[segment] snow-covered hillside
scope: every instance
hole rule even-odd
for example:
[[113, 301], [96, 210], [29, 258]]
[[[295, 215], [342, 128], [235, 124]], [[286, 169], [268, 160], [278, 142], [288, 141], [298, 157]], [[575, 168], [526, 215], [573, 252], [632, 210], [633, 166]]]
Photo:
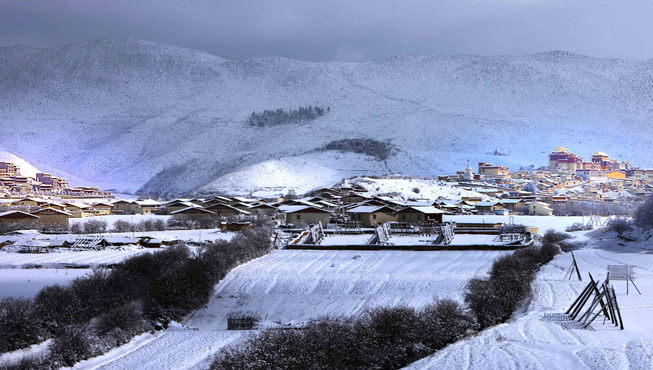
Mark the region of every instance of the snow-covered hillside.
[[29, 163], [23, 159], [13, 154], [6, 151], [0, 150], [0, 162], [10, 162], [16, 165], [23, 176], [35, 177], [36, 173], [40, 171]]
[[[648, 145], [653, 133], [653, 60], [638, 62], [593, 58], [559, 51], [523, 56], [403, 56], [363, 63], [314, 63], [271, 57], [232, 62], [207, 53], [135, 40], [94, 41], [48, 49], [0, 48], [0, 148], [14, 153], [42, 168], [56, 169], [111, 189], [177, 192], [202, 189], [220, 189], [273, 172], [278, 167], [294, 176], [270, 176], [264, 187], [273, 187], [331, 181], [331, 173], [355, 176], [358, 164], [366, 164], [362, 170], [382, 173], [393, 172], [429, 176], [464, 168], [466, 161], [491, 161], [514, 166], [546, 164], [546, 153], [561, 144], [585, 156], [598, 149], [647, 167], [653, 164]], [[315, 162], [316, 150], [331, 141], [352, 138], [369, 138], [394, 144], [397, 153], [385, 161], [367, 165], [373, 158], [351, 160], [351, 155], [334, 156], [317, 164], [326, 167], [324, 178], [315, 175], [318, 165], [301, 165]], [[247, 126], [246, 119], [251, 112], [308, 105], [330, 107], [330, 112], [314, 121], [263, 128]], [[492, 156], [495, 149], [507, 156]], [[306, 170], [306, 179], [296, 180]]]

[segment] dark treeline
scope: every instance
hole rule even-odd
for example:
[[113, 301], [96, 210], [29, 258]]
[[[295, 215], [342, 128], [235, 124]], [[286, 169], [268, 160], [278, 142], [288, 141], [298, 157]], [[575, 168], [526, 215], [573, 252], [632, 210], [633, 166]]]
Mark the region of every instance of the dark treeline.
[[[96, 270], [90, 276], [74, 280], [70, 285], [45, 287], [34, 299], [6, 298], [0, 301], [0, 353], [19, 349], [52, 337], [49, 354], [46, 358], [28, 359], [15, 367], [20, 368], [56, 368], [72, 365], [79, 361], [99, 355], [114, 347], [124, 344], [136, 335], [146, 331], [163, 328], [172, 320], [179, 320], [189, 313], [207, 304], [215, 284], [236, 266], [267, 253], [270, 249], [271, 227], [267, 222], [263, 225], [242, 231], [231, 240], [205, 244], [194, 254], [185, 245], [178, 245], [156, 253], [147, 253], [128, 259], [112, 270]], [[0, 364], [2, 368], [11, 364]]]
[[634, 212], [634, 217], [635, 224], [643, 229], [648, 230], [653, 228], [653, 195], [650, 195]]
[[380, 160], [385, 160], [393, 154], [394, 146], [388, 142], [383, 142], [371, 139], [343, 139], [330, 142], [322, 148], [325, 150], [338, 150], [348, 152], [353, 152], [378, 158]]
[[308, 106], [306, 107], [300, 107], [297, 109], [283, 110], [285, 109], [270, 110], [266, 110], [260, 113], [252, 112], [248, 120], [248, 124], [253, 126], [264, 127], [276, 126], [289, 123], [297, 123], [306, 121], [310, 121], [322, 116], [331, 109], [314, 106]]
[[465, 298], [466, 307], [452, 300], [439, 300], [419, 310], [407, 307], [384, 307], [368, 310], [361, 316], [349, 319], [341, 318], [323, 318], [301, 330], [268, 330], [244, 343], [225, 349], [219, 353], [212, 365], [213, 369], [396, 369], [427, 356], [448, 345], [490, 326], [507, 321], [518, 308], [527, 305], [532, 297], [531, 285], [540, 266], [549, 262], [560, 250], [560, 244], [565, 242], [567, 235], [548, 231], [539, 247], [530, 247], [499, 258], [493, 264], [488, 279], [475, 278], [469, 281]]

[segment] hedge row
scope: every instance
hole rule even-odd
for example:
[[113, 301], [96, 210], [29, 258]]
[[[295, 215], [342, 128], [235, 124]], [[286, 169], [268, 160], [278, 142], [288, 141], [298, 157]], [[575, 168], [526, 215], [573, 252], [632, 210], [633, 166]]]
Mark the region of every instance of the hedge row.
[[265, 225], [242, 231], [231, 240], [207, 244], [194, 251], [183, 245], [178, 245], [156, 253], [147, 253], [128, 259], [111, 271], [97, 270], [87, 277], [77, 279], [67, 286], [49, 286], [40, 291], [34, 299], [10, 298], [0, 301], [0, 353], [25, 347], [53, 337], [49, 358], [38, 359], [40, 368], [70, 366], [81, 360], [95, 356], [126, 342], [135, 335], [157, 328], [165, 328], [170, 321], [179, 320], [192, 311], [207, 304], [215, 284], [227, 274], [233, 267], [269, 252], [270, 248], [271, 226]]
[[323, 318], [300, 330], [280, 331], [272, 329], [265, 331], [244, 343], [225, 349], [218, 354], [212, 365], [213, 370], [233, 369], [397, 369], [431, 354], [445, 346], [488, 327], [508, 320], [519, 307], [527, 304], [532, 296], [531, 284], [540, 266], [549, 262], [560, 251], [559, 242], [565, 239], [560, 234], [549, 231], [539, 247], [530, 247], [499, 258], [493, 264], [488, 278], [469, 280], [465, 297], [466, 307], [456, 302], [448, 300], [439, 300], [419, 310], [407, 307], [388, 307], [371, 309], [358, 318], [348, 319]]

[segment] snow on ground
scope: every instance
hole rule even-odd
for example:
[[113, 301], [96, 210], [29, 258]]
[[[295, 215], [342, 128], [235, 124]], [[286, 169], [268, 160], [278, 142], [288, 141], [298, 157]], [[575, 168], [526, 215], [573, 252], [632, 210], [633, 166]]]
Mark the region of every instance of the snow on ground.
[[76, 223], [84, 223], [91, 220], [103, 221], [107, 223], [107, 229], [111, 229], [114, 227], [114, 223], [119, 220], [127, 222], [134, 224], [147, 220], [161, 220], [165, 222], [172, 216], [166, 215], [138, 214], [136, 215], [117, 215], [95, 216], [79, 218], [69, 218], [69, 225], [71, 226]]
[[[493, 223], [500, 222], [506, 224], [522, 224], [528, 226], [534, 226], [539, 228], [539, 234], [544, 234], [548, 229], [553, 229], [557, 231], [564, 232], [567, 227], [575, 223], [580, 223], [587, 224], [591, 218], [580, 216], [545, 216], [509, 215], [444, 215], [444, 221], [450, 221], [462, 223]], [[600, 221], [605, 222], [607, 218], [603, 217]]]
[[[233, 232], [225, 232], [219, 229], [196, 229], [194, 230], [175, 230], [153, 231], [140, 231], [117, 233], [110, 232], [91, 234], [94, 236], [101, 236], [114, 243], [135, 243], [135, 238], [145, 237], [149, 237], [164, 241], [170, 241], [179, 240], [191, 242], [200, 242], [220, 240], [229, 240], [236, 234]], [[0, 236], [0, 242], [11, 241], [16, 245], [28, 245], [38, 242], [44, 244], [57, 245], [61, 245], [63, 241], [73, 242], [81, 237], [89, 236], [85, 234], [42, 234], [34, 230], [29, 230], [16, 234]]]
[[277, 250], [268, 255], [236, 268], [216, 286], [214, 296], [206, 309], [199, 310], [189, 316], [182, 324], [199, 330], [182, 330], [174, 328], [149, 339], [145, 345], [128, 344], [107, 355], [98, 363], [86, 366], [80, 363], [79, 368], [135, 368], [144, 369], [208, 367], [212, 356], [223, 346], [249, 333], [226, 331], [227, 317], [232, 312], [250, 311], [259, 314], [263, 320], [284, 324], [297, 323], [327, 315], [354, 315], [369, 307], [402, 304], [418, 307], [431, 302], [434, 297], [462, 299], [463, 287], [471, 277], [485, 274], [496, 257], [508, 252], [484, 251], [439, 251], [435, 252], [395, 251], [329, 251]]
[[[375, 174], [388, 172], [382, 163], [362, 154], [348, 153], [343, 153], [335, 151], [324, 151], [322, 152], [314, 152], [302, 155], [264, 161], [221, 177], [205, 186], [202, 190], [223, 192], [238, 195], [252, 194], [253, 196], [262, 197], [276, 196], [286, 194], [289, 190], [293, 190], [298, 194], [305, 193], [313, 189], [335, 183], [344, 178], [367, 173]], [[345, 162], [349, 165], [342, 168], [334, 168], [333, 163]]]
[[177, 369], [208, 369], [211, 363], [213, 355], [221, 348], [252, 333], [241, 331], [218, 331], [190, 330], [182, 327], [178, 327], [154, 334], [147, 333], [141, 335], [124, 345], [95, 358], [83, 361], [75, 365], [74, 369]]
[[7, 297], [33, 297], [44, 287], [57, 284], [62, 285], [66, 285], [76, 278], [85, 276], [93, 271], [90, 269], [0, 269], [0, 299]]
[[[599, 241], [593, 240], [596, 244], [574, 252], [585, 281], [570, 281], [563, 278], [571, 262], [571, 253], [561, 254], [539, 272], [534, 284], [535, 296], [526, 313], [511, 322], [493, 327], [476, 336], [449, 346], [433, 355], [412, 364], [409, 368], [420, 369], [496, 369], [517, 368], [542, 369], [653, 369], [653, 322], [650, 318], [653, 314], [653, 251], [644, 243], [629, 243], [625, 246], [617, 245], [615, 239]], [[596, 331], [565, 329], [556, 323], [540, 321], [544, 313], [565, 312], [587, 283], [587, 272], [591, 273], [596, 279], [605, 280], [607, 264], [630, 264], [635, 266], [636, 283], [643, 295], [638, 295], [631, 284], [630, 294], [626, 296], [626, 287], [624, 281], [613, 281], [626, 330], [621, 331], [611, 325], [602, 325], [602, 318], [597, 319], [593, 325]], [[635, 244], [634, 248], [628, 245]]]
[[48, 339], [40, 343], [35, 344], [29, 347], [13, 351], [0, 354], [0, 369], [8, 365], [13, 365], [20, 362], [24, 358], [28, 358], [42, 356], [49, 352], [48, 346], [52, 343], [52, 339]]
[[326, 246], [355, 245], [367, 244], [372, 237], [372, 234], [344, 234], [342, 235], [328, 235], [324, 237], [320, 244]]
[[[134, 246], [130, 246], [117, 249], [108, 249], [97, 251], [74, 251], [62, 248], [56, 249], [49, 253], [22, 253], [4, 252], [0, 251], [0, 269], [16, 269], [25, 268], [36, 265], [52, 269], [63, 268], [69, 266], [82, 265], [95, 266], [119, 263], [125, 259], [144, 253], [150, 253], [160, 249], [148, 249]], [[28, 271], [36, 271], [31, 269]]]
[[410, 178], [383, 178], [379, 179], [373, 178], [363, 177], [350, 180], [349, 183], [353, 184], [357, 184], [367, 189], [370, 195], [381, 195], [393, 193], [404, 199], [421, 199], [434, 200], [440, 197], [454, 200], [458, 200], [464, 197], [481, 197], [488, 200], [492, 198], [478, 192], [455, 187], [450, 184], [434, 179]]
[[[56, 284], [66, 284], [78, 277], [83, 276], [92, 271], [88, 267], [119, 263], [125, 259], [144, 253], [152, 253], [162, 249], [156, 249], [142, 248], [135, 245], [117, 246], [98, 251], [76, 251], [65, 248], [55, 248], [47, 253], [18, 253], [11, 251], [14, 246], [9, 246], [0, 251], [0, 298], [12, 296], [33, 296], [43, 287]], [[147, 235], [162, 240], [208, 241], [213, 240], [229, 240], [236, 234], [232, 232], [223, 232], [218, 229], [204, 229], [202, 230], [179, 230], [148, 232], [137, 232], [132, 234], [136, 237]], [[34, 231], [18, 235], [0, 236], [0, 242], [10, 240], [19, 245], [34, 243], [45, 243], [52, 242], [60, 244], [62, 240], [73, 241], [84, 235], [68, 234], [57, 234], [45, 235]], [[101, 235], [112, 241], [126, 241], [133, 240], [131, 233], [106, 233]], [[28, 268], [35, 265], [42, 268]], [[78, 266], [83, 268], [68, 268], [72, 266]]]

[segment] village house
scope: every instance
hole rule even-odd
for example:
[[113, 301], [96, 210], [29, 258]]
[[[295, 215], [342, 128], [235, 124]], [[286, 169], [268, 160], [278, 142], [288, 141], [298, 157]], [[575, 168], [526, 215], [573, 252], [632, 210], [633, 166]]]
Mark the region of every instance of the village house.
[[52, 208], [46, 207], [30, 213], [39, 217], [40, 221], [42, 227], [50, 228], [54, 227], [64, 229], [68, 229], [69, 220], [72, 216], [70, 213]]
[[0, 232], [5, 231], [9, 229], [34, 229], [39, 228], [40, 222], [40, 217], [29, 213], [17, 210], [12, 210], [10, 211], [0, 212]]
[[37, 208], [41, 207], [46, 206], [48, 202], [46, 200], [38, 198], [27, 197], [16, 201], [12, 203], [13, 206], [20, 207], [26, 209]]
[[218, 203], [205, 208], [207, 210], [213, 212], [216, 216], [221, 217], [226, 217], [234, 215], [242, 215], [244, 216], [252, 214], [249, 210], [245, 210], [231, 205]]
[[111, 203], [112, 208], [111, 210], [111, 214], [123, 215], [138, 214], [137, 209], [141, 208], [133, 201], [124, 200], [118, 200]]
[[322, 223], [323, 226], [330, 223], [331, 213], [325, 210], [320, 208], [302, 205], [282, 205], [278, 209], [286, 215], [286, 223], [291, 224], [301, 223], [312, 224]]
[[394, 209], [386, 206], [381, 206], [363, 205], [365, 206], [360, 206], [347, 210], [345, 213], [349, 215], [352, 221], [359, 222], [361, 225], [369, 227], [374, 226], [388, 222], [393, 222], [397, 220], [397, 215]]
[[341, 201], [345, 204], [359, 203], [365, 200], [369, 199], [369, 197], [365, 195], [353, 192], [346, 195], [342, 196]]
[[492, 163], [482, 162], [478, 162], [478, 174], [483, 178], [490, 177], [488, 178], [501, 177], [505, 177], [509, 176], [509, 169], [507, 166], [493, 165]]
[[93, 214], [87, 211], [90, 207], [91, 206], [81, 203], [68, 202], [64, 203], [65, 208], [63, 210], [71, 214], [71, 217], [76, 218], [81, 218], [91, 214]]
[[483, 202], [478, 202], [474, 204], [474, 206], [477, 210], [478, 215], [479, 214], [494, 214], [495, 212], [504, 208], [504, 206], [501, 202], [497, 201], [487, 201]]
[[402, 222], [414, 224], [420, 224], [428, 222], [443, 223], [443, 215], [445, 212], [437, 208], [431, 206], [425, 207], [419, 207], [411, 206], [396, 212], [397, 216], [397, 221]]
[[505, 209], [509, 210], [511, 212], [515, 212], [519, 210], [520, 208], [524, 206], [524, 203], [522, 199], [501, 199], [500, 201], [503, 205]]
[[470, 205], [474, 205], [474, 204], [482, 201], [483, 199], [482, 197], [472, 196], [464, 196], [460, 198], [466, 202]]
[[198, 206], [191, 206], [193, 207], [188, 207], [183, 209], [177, 210], [169, 214], [174, 215], [197, 216], [215, 216], [215, 213], [209, 210], [202, 208]]
[[170, 202], [169, 202], [165, 205], [166, 211], [168, 214], [172, 214], [177, 211], [191, 207], [197, 207], [198, 205], [187, 200], [177, 199]]
[[528, 209], [528, 215], [545, 216], [552, 216], [553, 212], [549, 205], [549, 204], [543, 202], [537, 201], [533, 201], [535, 202], [531, 202], [527, 203]]
[[163, 205], [162, 203], [152, 199], [145, 199], [143, 200], [138, 200], [134, 202], [137, 206], [134, 209], [136, 212], [144, 214], [152, 214], [157, 212], [162, 209]]
[[108, 215], [112, 213], [113, 207], [111, 203], [100, 201], [101, 202], [96, 202], [91, 205], [91, 207], [90, 207], [94, 214], [99, 216]]
[[262, 204], [258, 204], [251, 206], [247, 211], [253, 214], [259, 214], [268, 216], [272, 216], [277, 212], [277, 208], [271, 204], [267, 203], [260, 203]]

